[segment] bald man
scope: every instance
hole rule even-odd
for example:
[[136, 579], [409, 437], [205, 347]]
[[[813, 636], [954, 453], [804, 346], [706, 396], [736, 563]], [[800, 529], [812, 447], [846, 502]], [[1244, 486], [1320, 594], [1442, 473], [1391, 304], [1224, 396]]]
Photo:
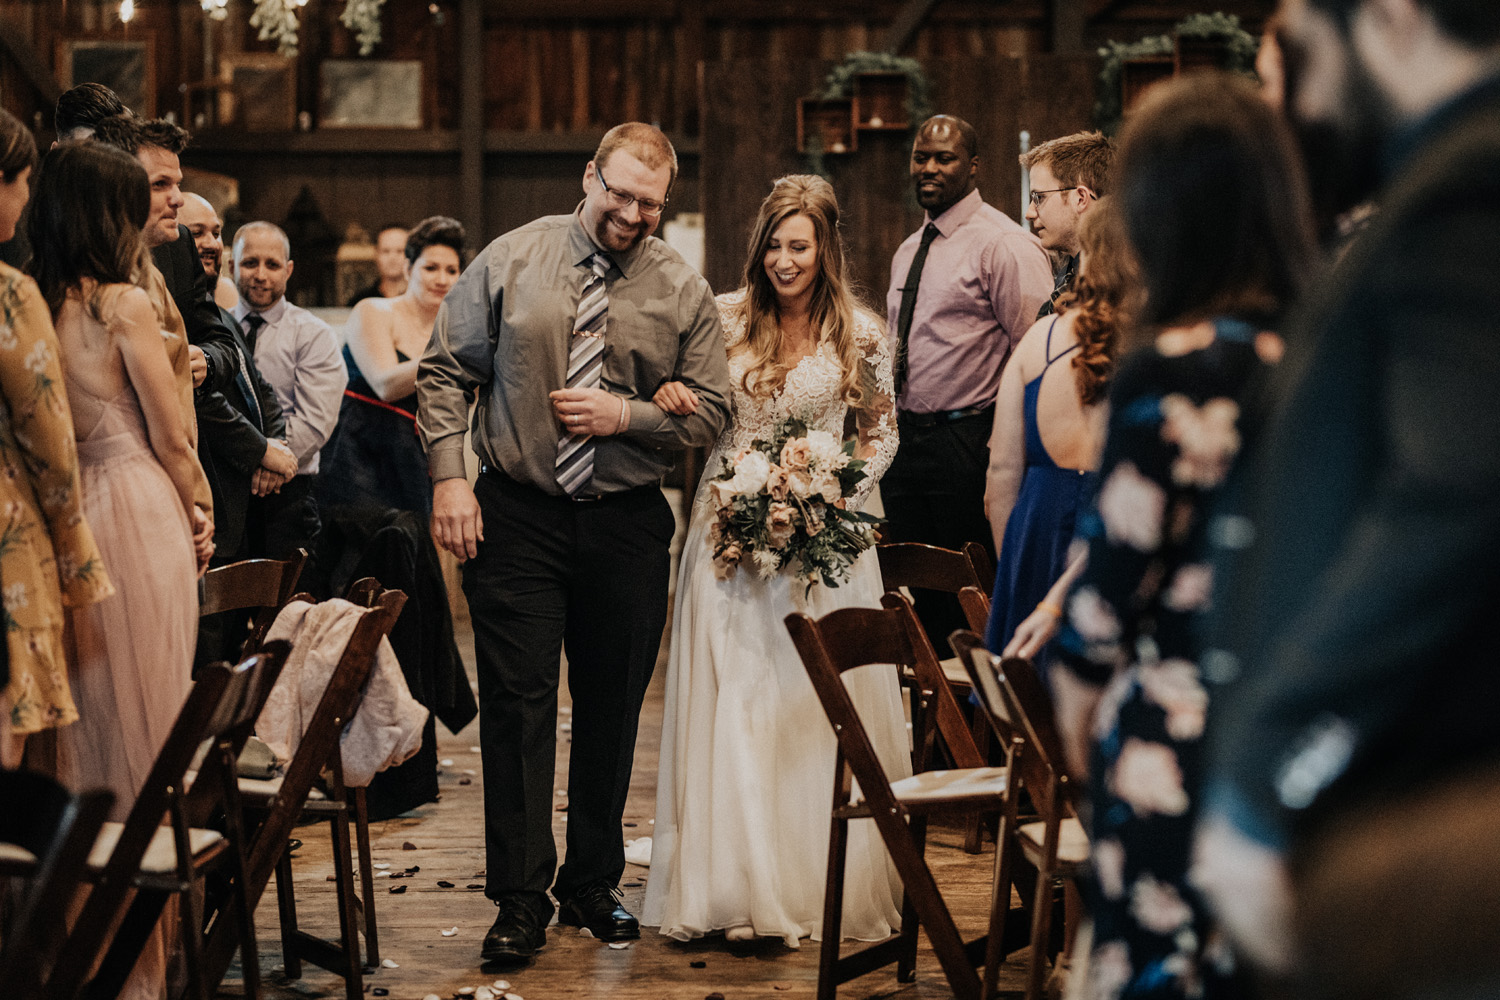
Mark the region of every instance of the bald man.
[[[894, 351], [900, 448], [880, 487], [893, 541], [926, 543], [956, 550], [972, 540], [995, 553], [984, 505], [989, 436], [1001, 373], [1012, 349], [1052, 293], [1053, 278], [1049, 260], [1038, 239], [1019, 224], [984, 201], [977, 190], [978, 140], [974, 127], [959, 117], [938, 114], [921, 124], [911, 152], [910, 173], [918, 203], [926, 210], [922, 228], [904, 241], [893, 258], [887, 304]], [[952, 595], [925, 592], [918, 597], [917, 611], [936, 647], [945, 651], [949, 632], [968, 625]]]

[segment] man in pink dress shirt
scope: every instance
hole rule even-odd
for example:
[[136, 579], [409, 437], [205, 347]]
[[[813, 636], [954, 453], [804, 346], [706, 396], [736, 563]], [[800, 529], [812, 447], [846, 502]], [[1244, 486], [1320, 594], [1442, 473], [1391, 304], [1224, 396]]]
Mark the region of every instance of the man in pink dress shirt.
[[[994, 554], [983, 502], [994, 403], [1005, 361], [1053, 289], [1051, 263], [1037, 238], [1008, 216], [984, 202], [976, 188], [979, 161], [975, 129], [960, 118], [938, 114], [923, 123], [913, 144], [910, 171], [918, 203], [926, 210], [923, 227], [904, 241], [893, 258], [887, 304], [895, 363], [900, 449], [880, 488], [893, 540], [960, 548], [967, 540], [981, 543]], [[955, 600], [946, 595], [922, 594], [916, 609], [942, 655], [950, 631], [967, 625]]]

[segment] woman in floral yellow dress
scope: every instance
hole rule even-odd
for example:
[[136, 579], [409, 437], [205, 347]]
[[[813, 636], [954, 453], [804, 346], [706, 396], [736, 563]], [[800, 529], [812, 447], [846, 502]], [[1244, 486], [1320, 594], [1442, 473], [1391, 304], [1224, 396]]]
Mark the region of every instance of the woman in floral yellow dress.
[[[17, 766], [26, 735], [77, 720], [63, 653], [64, 608], [88, 605], [114, 593], [89, 526], [82, 514], [74, 430], [62, 383], [57, 340], [46, 304], [33, 280], [0, 263], [0, 589], [9, 673], [0, 725], [0, 764]], [[11, 115], [0, 110], [0, 241], [10, 240], [27, 199], [36, 150], [30, 132]]]

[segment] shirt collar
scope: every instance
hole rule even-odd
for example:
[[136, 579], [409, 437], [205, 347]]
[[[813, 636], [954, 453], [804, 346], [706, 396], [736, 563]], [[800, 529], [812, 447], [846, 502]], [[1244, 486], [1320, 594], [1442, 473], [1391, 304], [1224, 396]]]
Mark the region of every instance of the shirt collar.
[[977, 212], [984, 202], [977, 188], [951, 206], [936, 218], [926, 215], [926, 221], [935, 225], [941, 235], [948, 236], [965, 223]]
[[284, 295], [269, 307], [263, 310], [257, 310], [242, 297], [234, 310], [235, 318], [242, 322], [252, 313], [257, 313], [263, 317], [268, 325], [279, 322], [287, 308], [287, 301]]
[[569, 232], [571, 255], [577, 266], [585, 266], [593, 254], [603, 252], [610, 258], [622, 276], [627, 276], [641, 258], [650, 237], [645, 238], [628, 251], [612, 251], [606, 250], [598, 245], [584, 227], [581, 214], [584, 202], [580, 201], [573, 214]]
[[1437, 136], [1484, 103], [1500, 99], [1500, 73], [1481, 80], [1471, 87], [1437, 106], [1426, 114], [1407, 123], [1395, 131], [1386, 141], [1382, 150], [1381, 162], [1387, 181], [1391, 178]]

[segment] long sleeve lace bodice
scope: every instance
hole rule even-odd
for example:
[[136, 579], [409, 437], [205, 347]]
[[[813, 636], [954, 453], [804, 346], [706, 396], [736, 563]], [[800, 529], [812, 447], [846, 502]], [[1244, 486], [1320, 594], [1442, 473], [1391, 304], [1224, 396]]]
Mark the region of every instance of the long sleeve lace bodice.
[[[839, 391], [843, 372], [834, 350], [825, 342], [788, 373], [782, 391], [770, 396], [751, 395], [744, 388], [744, 375], [750, 364], [750, 354], [736, 349], [746, 337], [746, 322], [740, 307], [745, 295], [744, 289], [718, 296], [731, 379], [731, 420], [712, 450], [697, 497], [698, 505], [706, 502], [708, 483], [720, 472], [722, 456], [731, 456], [757, 439], [770, 438], [777, 424], [791, 415], [802, 419], [810, 430], [821, 429], [843, 439], [848, 408]], [[892, 363], [888, 342], [879, 320], [861, 309], [855, 312], [855, 339], [862, 356], [865, 401], [854, 414], [858, 438], [855, 457], [866, 460], [865, 477], [848, 499], [849, 508], [859, 510], [894, 458], [898, 443], [895, 414]]]

